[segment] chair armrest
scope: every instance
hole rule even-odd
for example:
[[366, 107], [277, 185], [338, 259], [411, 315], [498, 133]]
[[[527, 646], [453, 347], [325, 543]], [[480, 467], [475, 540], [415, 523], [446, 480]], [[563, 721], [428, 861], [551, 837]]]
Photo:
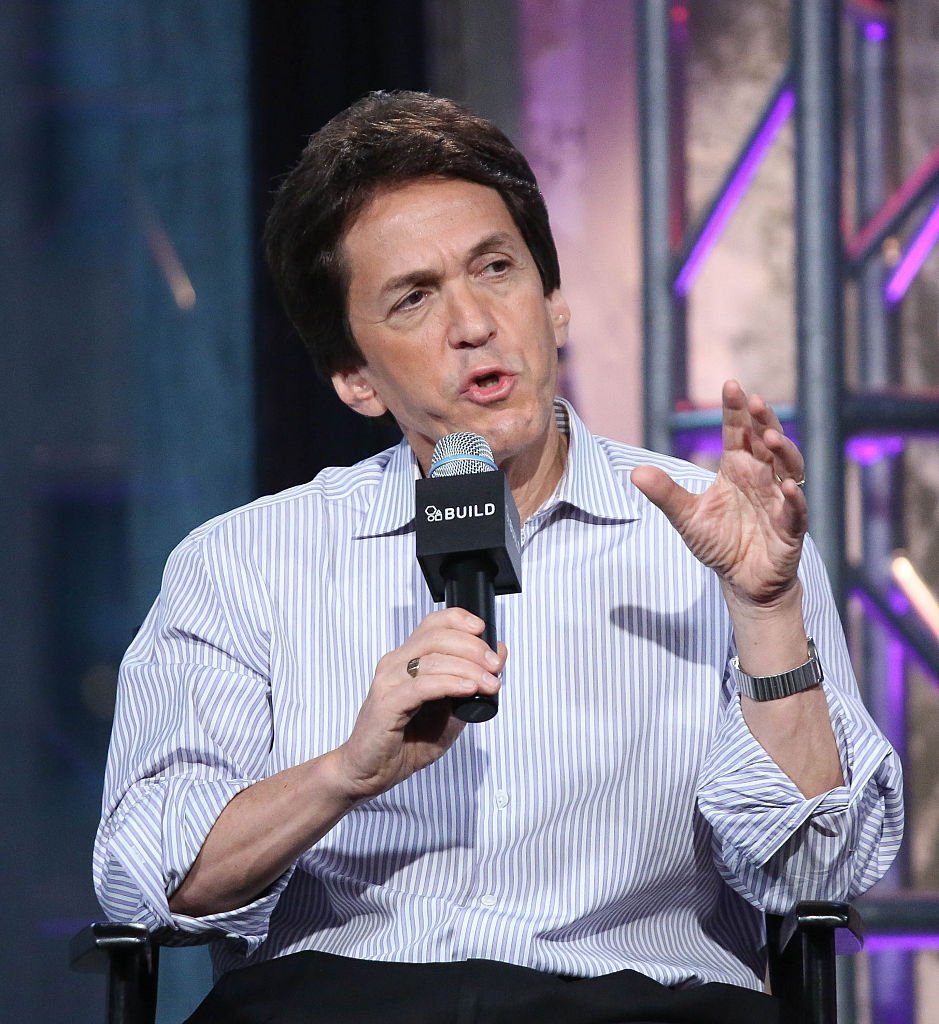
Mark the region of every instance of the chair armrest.
[[779, 937], [779, 948], [782, 953], [798, 934], [811, 930], [822, 935], [832, 935], [835, 955], [857, 954], [863, 948], [863, 927], [860, 915], [852, 905], [844, 902], [804, 901], [795, 906], [782, 920]]
[[863, 936], [860, 916], [852, 906], [844, 902], [802, 901], [784, 917], [766, 915], [770, 981], [771, 990], [783, 1001], [786, 1021], [795, 1024], [835, 1024], [837, 1017], [837, 1000], [835, 966], [835, 954], [858, 952], [862, 946]]
[[89, 925], [71, 939], [69, 946], [69, 960], [71, 968], [76, 971], [106, 973], [108, 978], [108, 1024], [154, 1024], [159, 960], [159, 947], [145, 926], [137, 924], [120, 924], [109, 922], [100, 922]]
[[110, 922], [96, 922], [87, 926], [74, 936], [69, 942], [69, 963], [72, 971], [104, 973], [109, 969], [112, 956], [144, 957], [145, 962], [150, 960], [156, 948], [146, 927], [140, 924], [121, 924]]

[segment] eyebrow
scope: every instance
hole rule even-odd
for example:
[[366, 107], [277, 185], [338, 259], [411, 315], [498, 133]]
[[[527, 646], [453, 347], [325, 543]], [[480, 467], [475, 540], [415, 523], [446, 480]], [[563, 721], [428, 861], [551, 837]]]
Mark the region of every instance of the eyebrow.
[[[437, 271], [429, 269], [416, 269], [389, 279], [382, 287], [380, 294], [386, 296], [405, 288], [432, 283], [439, 279]], [[496, 232], [482, 239], [471, 248], [467, 254], [468, 262], [491, 250], [507, 249], [514, 252], [517, 248], [517, 242], [510, 234], [503, 232]]]

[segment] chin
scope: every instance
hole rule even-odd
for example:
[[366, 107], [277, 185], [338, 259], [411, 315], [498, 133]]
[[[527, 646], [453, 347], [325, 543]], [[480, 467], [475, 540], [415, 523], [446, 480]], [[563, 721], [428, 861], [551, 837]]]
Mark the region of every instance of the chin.
[[505, 460], [510, 460], [540, 448], [546, 442], [550, 420], [550, 415], [546, 418], [517, 414], [500, 422], [492, 423], [487, 431], [485, 424], [479, 431], [486, 438], [493, 450], [495, 460], [499, 465]]

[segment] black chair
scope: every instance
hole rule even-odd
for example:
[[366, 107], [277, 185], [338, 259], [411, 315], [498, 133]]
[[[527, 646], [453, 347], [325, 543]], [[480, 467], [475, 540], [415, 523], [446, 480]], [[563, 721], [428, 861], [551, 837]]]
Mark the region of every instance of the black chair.
[[863, 942], [862, 920], [854, 907], [844, 902], [802, 901], [786, 917], [766, 915], [768, 966], [770, 989], [783, 1003], [785, 1024], [837, 1024], [837, 991], [835, 961], [836, 956], [860, 952]]
[[[837, 1024], [835, 965], [836, 953], [856, 953], [862, 945], [861, 921], [855, 909], [846, 903], [804, 901], [785, 917], [766, 915], [770, 986], [772, 991], [782, 999], [785, 1009], [784, 1024]], [[145, 926], [96, 922], [72, 938], [69, 951], [71, 967], [76, 970], [107, 973], [108, 978], [108, 1024], [155, 1024], [159, 947]]]

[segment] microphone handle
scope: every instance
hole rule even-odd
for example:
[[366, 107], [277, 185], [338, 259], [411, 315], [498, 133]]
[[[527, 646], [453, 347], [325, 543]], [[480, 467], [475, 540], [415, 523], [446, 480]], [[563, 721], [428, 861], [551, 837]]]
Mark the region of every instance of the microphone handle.
[[[447, 607], [461, 607], [483, 619], [485, 626], [482, 637], [492, 650], [498, 650], [495, 623], [495, 592], [494, 581], [497, 569], [489, 558], [477, 556], [457, 556], [443, 565], [442, 571], [445, 581], [445, 602]], [[498, 712], [498, 696], [479, 695], [474, 697], [456, 699], [453, 703], [453, 715], [468, 723], [479, 723], [491, 719]]]

